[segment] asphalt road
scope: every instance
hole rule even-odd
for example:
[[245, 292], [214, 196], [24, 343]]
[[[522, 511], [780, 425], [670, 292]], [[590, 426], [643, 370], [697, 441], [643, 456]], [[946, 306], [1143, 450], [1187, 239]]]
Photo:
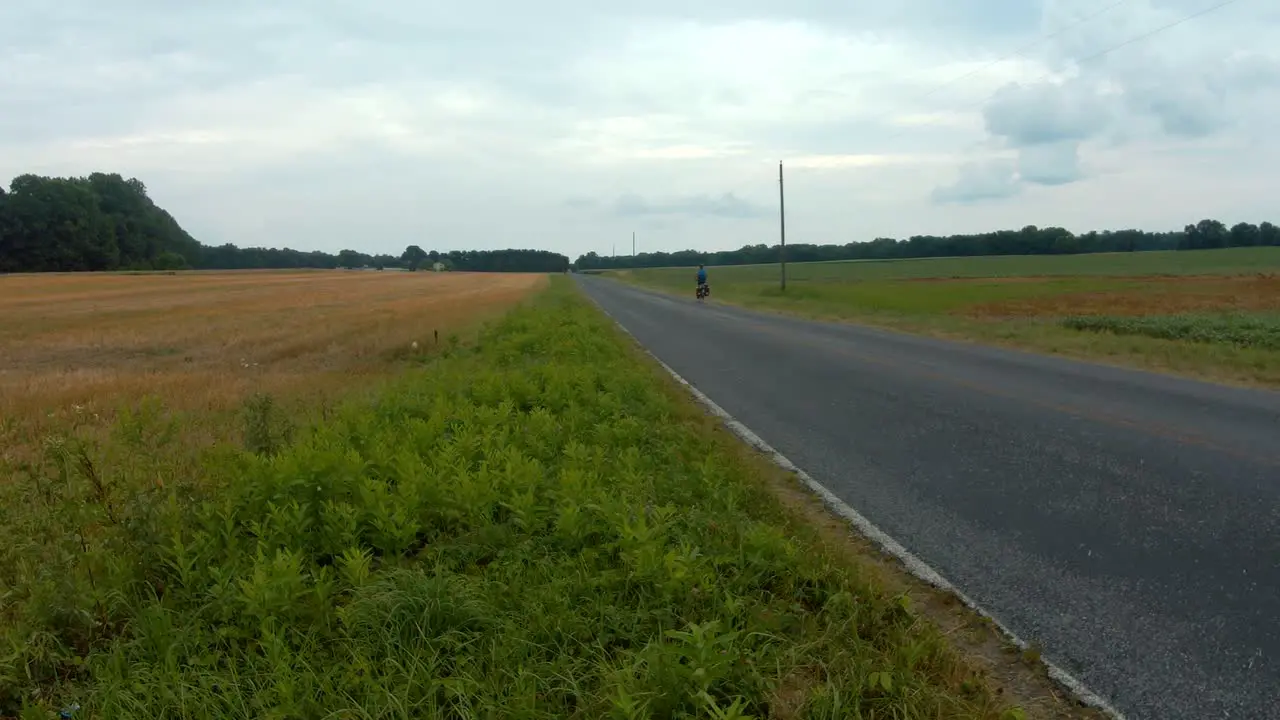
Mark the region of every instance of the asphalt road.
[[578, 276], [582, 288], [654, 354], [848, 504], [923, 559], [1026, 640], [1041, 642], [1046, 656], [1134, 720], [1280, 719], [1280, 393], [1246, 390], [1008, 350], [758, 313], [693, 300], [659, 295], [600, 278]]

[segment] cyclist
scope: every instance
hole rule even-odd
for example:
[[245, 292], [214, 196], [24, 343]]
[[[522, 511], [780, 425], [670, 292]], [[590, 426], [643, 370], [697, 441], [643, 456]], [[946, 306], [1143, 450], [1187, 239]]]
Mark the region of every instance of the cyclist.
[[699, 290], [707, 284], [707, 273], [703, 264], [700, 264], [697, 272], [697, 285]]

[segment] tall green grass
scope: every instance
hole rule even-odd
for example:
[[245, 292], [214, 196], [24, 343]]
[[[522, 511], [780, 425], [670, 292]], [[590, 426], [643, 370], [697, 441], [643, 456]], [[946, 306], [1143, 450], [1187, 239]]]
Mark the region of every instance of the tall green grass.
[[1074, 330], [1149, 337], [1167, 340], [1176, 340], [1207, 344], [1216, 344], [1276, 351], [1280, 349], [1280, 315], [1272, 313], [1191, 313], [1179, 315], [1164, 315], [1135, 317], [1093, 316], [1064, 318], [1061, 322], [1063, 326]]
[[158, 407], [125, 418], [109, 443], [69, 435], [48, 438], [46, 462], [26, 468], [0, 489], [0, 618], [0, 714], [42, 719], [73, 702], [92, 718], [597, 718], [738, 717], [999, 718], [991, 693], [964, 668], [935, 629], [918, 624], [903, 602], [880, 591], [784, 516], [744, 459], [627, 347], [613, 327], [559, 278], [545, 295], [482, 333], [479, 341], [408, 374], [372, 401], [351, 402], [320, 426], [280, 431], [265, 400], [255, 400], [245, 427], [247, 449], [221, 448], [205, 458], [202, 478], [165, 477], [169, 419]]

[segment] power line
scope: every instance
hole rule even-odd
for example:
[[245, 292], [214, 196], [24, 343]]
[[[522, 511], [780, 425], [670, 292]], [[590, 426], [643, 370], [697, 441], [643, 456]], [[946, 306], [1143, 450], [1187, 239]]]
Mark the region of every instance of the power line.
[[1180, 19], [1137, 36], [1090, 56], [1076, 60], [1077, 64], [1100, 57], [1116, 50], [1154, 35], [1239, 1], [1240, 0], [1224, 0], [1217, 4], [1191, 14]]
[[[1085, 57], [1074, 59], [1075, 64], [1079, 65], [1091, 61], [1175, 27], [1239, 1], [1240, 0], [1222, 0], [1221, 2], [1161, 26], [1157, 27]], [[956, 109], [963, 110], [983, 104], [995, 97], [998, 90], [974, 102]], [[1031, 80], [1027, 84], [1037, 83], [1056, 74], [1053, 70]], [[910, 132], [915, 128], [911, 128], [891, 135], [886, 140], [894, 139]]]
[[1102, 15], [1119, 6], [1125, 4], [1131, 0], [1117, 0], [1117, 1], [1091, 14], [1077, 20], [1051, 33], [1042, 36], [1035, 41], [1007, 54], [989, 62], [985, 65], [956, 77], [939, 85], [920, 96], [916, 97], [913, 101], [922, 100], [951, 85], [988, 69], [993, 66], [1019, 55], [1082, 24]]

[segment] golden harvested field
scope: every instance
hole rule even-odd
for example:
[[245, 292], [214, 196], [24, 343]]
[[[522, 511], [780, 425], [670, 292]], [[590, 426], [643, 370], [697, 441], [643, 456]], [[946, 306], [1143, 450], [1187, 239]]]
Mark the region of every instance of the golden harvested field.
[[65, 423], [68, 417], [97, 417], [93, 424], [107, 423], [117, 407], [154, 395], [167, 409], [198, 414], [236, 410], [253, 393], [268, 393], [283, 399], [332, 395], [387, 375], [413, 354], [433, 351], [437, 331], [440, 343], [508, 310], [547, 281], [544, 275], [317, 271], [289, 272], [246, 271], [149, 275], [71, 274], [0, 276], [0, 434], [0, 444], [12, 447]]

